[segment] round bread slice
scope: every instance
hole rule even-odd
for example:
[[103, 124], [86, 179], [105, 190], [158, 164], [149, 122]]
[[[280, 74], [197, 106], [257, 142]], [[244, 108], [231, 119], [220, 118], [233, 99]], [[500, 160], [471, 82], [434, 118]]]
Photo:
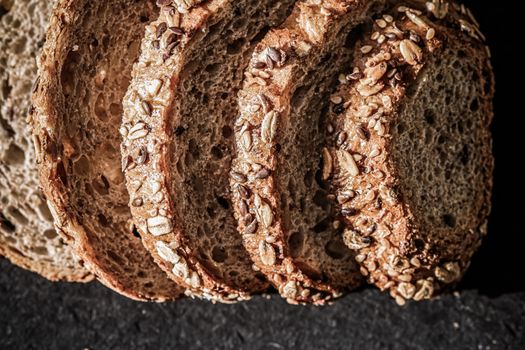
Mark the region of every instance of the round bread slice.
[[122, 150], [132, 212], [146, 247], [151, 251], [158, 264], [176, 281], [188, 287], [194, 295], [221, 302], [232, 302], [246, 299], [253, 293], [265, 290], [268, 284], [262, 275], [252, 269], [252, 263], [237, 232], [231, 204], [228, 177], [233, 149], [233, 125], [238, 112], [236, 96], [242, 84], [243, 74], [255, 45], [271, 26], [279, 24], [286, 19], [294, 1], [256, 0], [229, 1], [217, 0], [190, 4], [186, 1], [166, 1], [159, 19], [147, 28], [140, 59], [134, 69], [133, 80], [124, 101], [124, 118], [121, 132], [123, 137]]
[[65, 0], [59, 2], [52, 18], [42, 56], [39, 62], [39, 76], [33, 96], [34, 109], [31, 119], [42, 186], [60, 233], [102, 282], [117, 292], [137, 300], [165, 301], [179, 297], [183, 290], [170, 280], [155, 263], [139, 238], [134, 235], [126, 188], [121, 166], [119, 129], [122, 113], [122, 99], [130, 82], [132, 66], [139, 54], [140, 42], [146, 24], [159, 13], [153, 1], [116, 0], [112, 1]]
[[231, 182], [239, 231], [255, 264], [290, 303], [308, 303], [321, 304], [361, 285], [363, 281], [353, 252], [345, 246], [342, 237], [343, 227], [336, 217], [336, 204], [327, 191], [328, 185], [323, 178], [324, 170], [319, 166], [325, 138], [324, 127], [329, 95], [335, 90], [342, 67], [351, 64], [356, 35], [363, 29], [360, 24], [385, 6], [383, 1], [323, 1], [309, 0], [298, 2], [291, 16], [280, 28], [270, 31], [256, 49], [246, 75], [244, 86], [239, 96], [240, 116], [236, 123], [237, 156], [232, 165]]
[[93, 275], [83, 266], [82, 262], [56, 233], [51, 215], [46, 203], [39, 189], [35, 157], [30, 133], [26, 125], [27, 114], [30, 104], [31, 88], [37, 73], [36, 55], [40, 52], [54, 1], [32, 0], [17, 0], [8, 2], [0, 2], [0, 256], [4, 256], [17, 265], [37, 273], [53, 281], [87, 282], [93, 279]]
[[452, 2], [435, 1], [431, 2], [412, 2], [376, 19], [372, 31], [366, 34], [358, 46], [352, 74], [331, 98], [332, 104], [327, 131], [329, 138], [328, 157], [333, 160], [332, 183], [336, 191], [347, 228], [344, 234], [345, 243], [357, 252], [362, 274], [383, 290], [388, 290], [400, 305], [409, 299], [419, 300], [430, 298], [440, 289], [459, 280], [487, 230], [492, 182], [493, 159], [491, 155], [491, 137], [489, 128], [492, 118], [493, 76], [488, 52], [477, 24], [469, 10]]

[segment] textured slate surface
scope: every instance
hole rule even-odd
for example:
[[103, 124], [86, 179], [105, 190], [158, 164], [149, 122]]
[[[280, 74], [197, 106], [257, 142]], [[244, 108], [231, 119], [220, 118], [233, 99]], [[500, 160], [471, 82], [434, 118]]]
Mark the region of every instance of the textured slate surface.
[[129, 301], [95, 283], [80, 285], [48, 282], [33, 274], [21, 270], [0, 259], [0, 349], [173, 349], [177, 348], [224, 349], [475, 349], [482, 350], [525, 349], [525, 266], [523, 259], [525, 248], [525, 229], [522, 221], [525, 211], [523, 176], [517, 169], [523, 162], [523, 113], [521, 109], [522, 91], [515, 84], [522, 72], [515, 44], [521, 41], [521, 14], [510, 6], [514, 1], [463, 1], [471, 7], [480, 21], [493, 52], [497, 86], [495, 107], [496, 117], [493, 127], [496, 164], [493, 210], [487, 238], [460, 287], [460, 296], [446, 295], [432, 302], [412, 303], [401, 309], [387, 296], [369, 288], [348, 296], [331, 306], [321, 308], [288, 306], [276, 296], [269, 300], [258, 297], [249, 302], [231, 306], [209, 304], [205, 302], [186, 300], [166, 305], [146, 304]]
[[458, 296], [448, 295], [431, 302], [416, 303], [400, 308], [389, 297], [369, 288], [353, 294], [333, 305], [321, 308], [290, 306], [274, 296], [270, 301], [260, 297], [247, 303], [234, 305], [211, 305], [201, 301], [185, 300], [165, 305], [137, 303], [126, 299], [106, 289], [98, 283], [87, 285], [52, 284], [27, 272], [22, 271], [2, 260], [0, 282], [0, 349], [163, 349], [188, 348], [211, 349], [339, 349], [343, 348], [354, 349], [525, 349], [525, 293], [506, 294], [496, 298], [479, 295], [476, 291], [464, 291]]

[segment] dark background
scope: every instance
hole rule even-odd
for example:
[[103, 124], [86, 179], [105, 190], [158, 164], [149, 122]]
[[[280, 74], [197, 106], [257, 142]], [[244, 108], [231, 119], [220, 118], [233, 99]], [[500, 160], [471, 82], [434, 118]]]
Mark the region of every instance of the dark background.
[[522, 28], [525, 18], [514, 6], [515, 1], [463, 1], [470, 7], [478, 19], [492, 49], [497, 87], [493, 130], [496, 165], [493, 207], [488, 236], [474, 260], [457, 293], [442, 296], [436, 300], [410, 304], [400, 308], [388, 297], [369, 287], [346, 297], [329, 307], [291, 307], [274, 295], [269, 301], [262, 297], [237, 305], [212, 305], [203, 301], [185, 300], [163, 305], [132, 302], [96, 283], [84, 285], [48, 282], [34, 274], [21, 270], [0, 258], [0, 349], [170, 349], [181, 348], [224, 349], [471, 349], [485, 350], [506, 349], [525, 349], [525, 265], [522, 260], [525, 255], [525, 229], [521, 219], [525, 217], [524, 177], [520, 169], [525, 161], [523, 125], [523, 90], [518, 83], [522, 82], [523, 60], [517, 50], [523, 40]]

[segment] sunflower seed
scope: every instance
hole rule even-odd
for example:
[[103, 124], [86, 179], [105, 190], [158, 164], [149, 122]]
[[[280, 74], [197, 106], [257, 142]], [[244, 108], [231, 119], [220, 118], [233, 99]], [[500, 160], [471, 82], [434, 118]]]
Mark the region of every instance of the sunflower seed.
[[269, 204], [264, 201], [260, 196], [256, 194], [255, 197], [254, 202], [255, 206], [255, 210], [258, 220], [265, 228], [269, 228], [272, 225], [274, 216], [271, 208]]
[[147, 226], [148, 230], [151, 234], [155, 236], [159, 236], [167, 234], [171, 232], [173, 228], [171, 220], [166, 217], [162, 216], [155, 216], [157, 217], [148, 218], [147, 221]]
[[266, 179], [271, 173], [269, 169], [265, 168], [263, 168], [257, 172], [254, 177], [255, 179], [260, 180]]
[[263, 141], [267, 143], [271, 143], [275, 137], [277, 126], [278, 117], [278, 113], [275, 111], [271, 111], [265, 115], [261, 126], [261, 137]]
[[172, 270], [173, 274], [185, 280], [189, 277], [189, 273], [190, 273], [189, 267], [186, 261], [183, 257], [180, 257], [180, 261], [174, 265], [173, 269]]
[[152, 112], [152, 109], [150, 104], [146, 101], [142, 101], [140, 107], [141, 105], [142, 112], [148, 116], [150, 116]]
[[384, 88], [384, 83], [380, 82], [376, 84], [372, 86], [371, 86], [367, 84], [360, 84], [357, 86], [357, 90], [360, 94], [361, 96], [366, 97], [372, 96], [378, 93]]
[[239, 172], [235, 172], [235, 171], [231, 173], [231, 176], [236, 182], [243, 183], [247, 181], [247, 177], [243, 174]]
[[159, 256], [164, 260], [174, 264], [178, 263], [180, 261], [180, 257], [169, 245], [162, 241], [156, 241], [155, 244], [156, 249]]
[[258, 249], [259, 251], [259, 256], [261, 260], [262, 263], [268, 266], [272, 266], [275, 264], [276, 260], [276, 255], [275, 250], [271, 244], [269, 244], [264, 241], [260, 241]]
[[258, 94], [257, 97], [259, 102], [263, 109], [264, 114], [265, 113], [268, 113], [270, 110], [270, 102], [268, 98], [263, 94]]
[[337, 202], [340, 204], [344, 204], [351, 200], [351, 199], [355, 197], [355, 192], [353, 191], [347, 191], [349, 192], [344, 192], [338, 195], [337, 198]]
[[144, 83], [144, 86], [147, 93], [152, 97], [156, 96], [160, 90], [162, 85], [162, 81], [159, 79], [155, 79], [153, 80], [149, 80]]
[[129, 140], [136, 140], [144, 137], [148, 135], [150, 130], [148, 126], [143, 122], [138, 122], [137, 124], [130, 129], [128, 134], [127, 137]]
[[241, 133], [241, 137], [240, 142], [242, 147], [245, 152], [249, 152], [251, 150], [252, 146], [252, 138], [250, 130], [245, 130]]
[[239, 204], [239, 208], [240, 214], [244, 216], [249, 213], [249, 210], [247, 204], [245, 200], [240, 200]]
[[138, 149], [137, 156], [135, 157], [135, 161], [137, 165], [141, 165], [145, 163], [148, 159], [148, 153], [146, 149], [146, 147], [142, 146]]
[[322, 171], [322, 178], [323, 180], [327, 180], [331, 175], [333, 168], [333, 163], [331, 154], [327, 148], [325, 146], [322, 151], [323, 166]]
[[269, 47], [267, 50], [267, 56], [275, 63], [280, 63], [282, 58], [282, 56], [280, 52], [276, 49], [272, 47]]
[[342, 169], [346, 170], [349, 174], [350, 175], [355, 177], [355, 176], [359, 175], [359, 169], [352, 155], [348, 152], [344, 150], [338, 150], [337, 153], [337, 157]]
[[240, 197], [244, 199], [249, 199], [250, 194], [249, 190], [245, 187], [241, 185], [237, 185], [236, 189]]
[[425, 28], [425, 29], [429, 27], [427, 23], [420, 17], [411, 11], [407, 11], [406, 14], [407, 16], [410, 20], [411, 21], [419, 27]]
[[413, 41], [405, 39], [401, 41], [400, 46], [400, 51], [404, 59], [408, 64], [413, 65], [417, 64], [418, 61], [421, 61], [422, 57], [422, 51], [420, 47], [416, 45]]
[[249, 235], [253, 234], [257, 231], [258, 225], [257, 220], [255, 219], [248, 225], [247, 225], [243, 233], [245, 235]]

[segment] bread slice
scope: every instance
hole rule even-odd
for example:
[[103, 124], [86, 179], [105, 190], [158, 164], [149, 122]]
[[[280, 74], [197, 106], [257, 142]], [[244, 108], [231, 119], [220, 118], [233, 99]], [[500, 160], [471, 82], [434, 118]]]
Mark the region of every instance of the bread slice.
[[243, 74], [254, 46], [266, 32], [268, 27], [281, 23], [287, 17], [293, 1], [257, 0], [230, 1], [215, 0], [177, 10], [174, 6], [188, 1], [163, 1], [173, 5], [165, 5], [158, 20], [148, 26], [142, 46], [142, 55], [134, 70], [132, 83], [124, 101], [124, 121], [121, 131], [124, 138], [122, 150], [132, 211], [145, 245], [152, 253], [158, 264], [176, 281], [187, 286], [195, 295], [223, 302], [231, 302], [248, 298], [250, 294], [266, 289], [267, 283], [262, 275], [252, 269], [252, 263], [237, 233], [230, 200], [228, 178], [233, 147], [232, 129], [237, 112], [236, 95], [241, 86]]
[[376, 19], [372, 30], [365, 34], [356, 50], [358, 54], [353, 63], [354, 71], [331, 98], [333, 102], [327, 130], [330, 142], [327, 154], [333, 163], [331, 175], [348, 229], [344, 232], [344, 239], [349, 247], [359, 252], [357, 260], [369, 282], [390, 293], [401, 305], [408, 299], [420, 300], [432, 297], [440, 289], [459, 280], [487, 230], [487, 217], [489, 213], [493, 163], [489, 126], [492, 118], [493, 77], [488, 52], [477, 24], [469, 10], [452, 2], [412, 2]]
[[33, 96], [34, 110], [31, 120], [36, 146], [42, 187], [52, 210], [56, 225], [60, 233], [103, 283], [116, 291], [133, 299], [162, 301], [178, 297], [183, 291], [163, 273], [134, 234], [124, 177], [121, 170], [119, 129], [122, 113], [121, 101], [129, 84], [132, 66], [139, 54], [140, 42], [146, 24], [159, 13], [154, 1], [116, 0], [112, 1], [62, 0], [53, 15], [39, 66], [39, 76]]
[[0, 256], [4, 256], [17, 265], [37, 273], [53, 281], [61, 280], [74, 282], [86, 282], [94, 278], [57, 234], [53, 226], [53, 221], [45, 200], [39, 190], [34, 150], [31, 144], [31, 136], [26, 127], [26, 119], [30, 104], [31, 87], [36, 76], [36, 56], [40, 51], [48, 21], [55, 1], [31, 0], [17, 0], [13, 2], [0, 2]]
[[335, 216], [336, 202], [329, 196], [319, 163], [324, 143], [324, 124], [329, 95], [335, 90], [341, 69], [350, 64], [353, 56], [354, 38], [362, 29], [360, 24], [385, 6], [384, 1], [326, 1], [306, 0], [298, 2], [292, 14], [282, 27], [269, 32], [255, 50], [239, 99], [241, 113], [236, 124], [237, 157], [232, 163], [231, 186], [234, 194], [236, 215], [245, 245], [256, 265], [290, 303], [307, 303], [322, 304], [346, 291], [360, 286], [363, 280], [355, 260], [355, 254], [345, 246], [342, 237], [342, 226]]

